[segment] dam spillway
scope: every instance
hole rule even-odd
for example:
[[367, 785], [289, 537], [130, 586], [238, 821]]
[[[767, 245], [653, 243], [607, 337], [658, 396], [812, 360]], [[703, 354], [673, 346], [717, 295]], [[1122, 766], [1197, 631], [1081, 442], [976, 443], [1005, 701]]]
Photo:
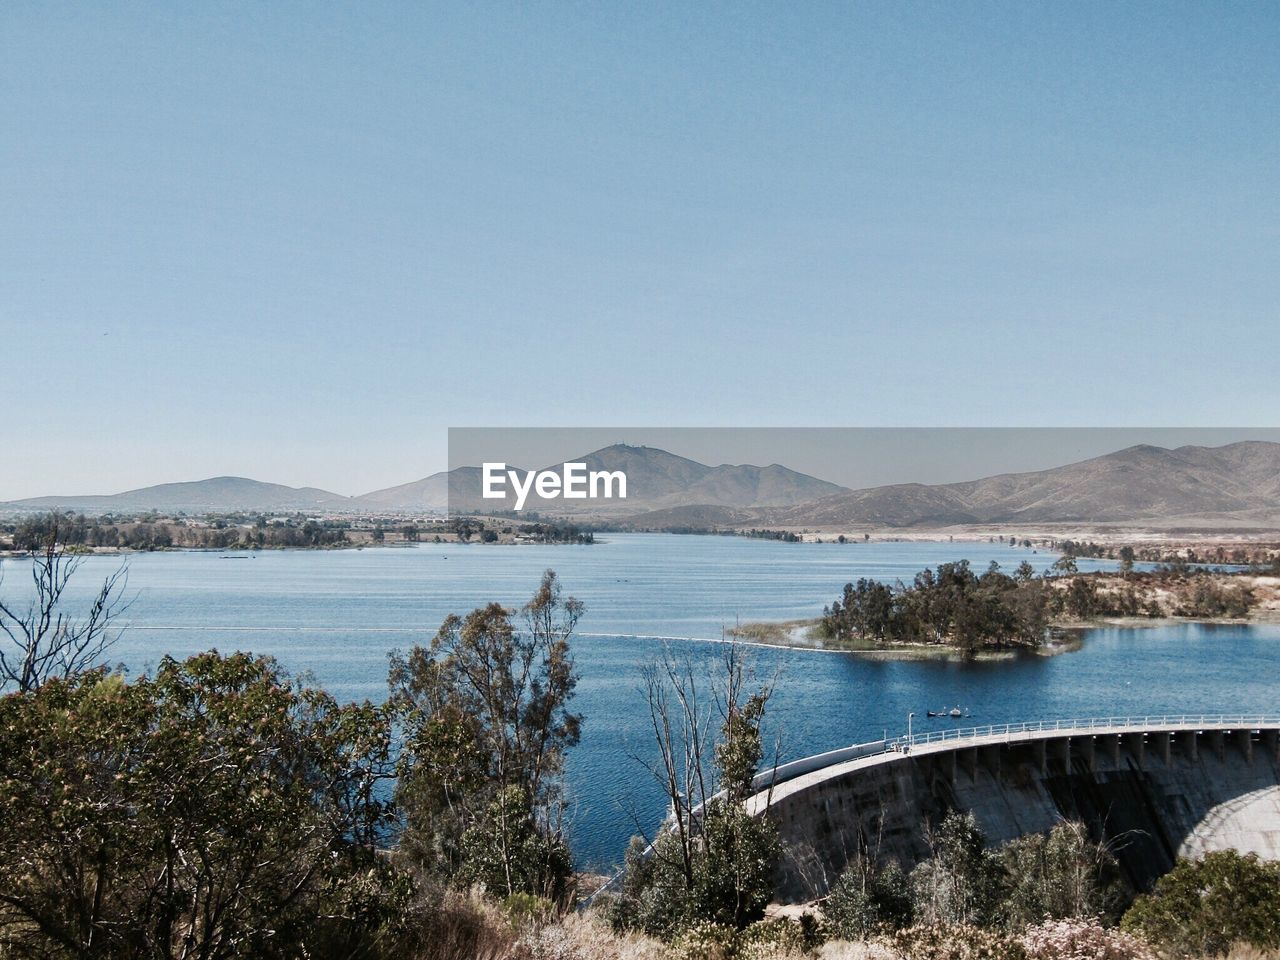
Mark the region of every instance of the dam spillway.
[[778, 824], [783, 851], [774, 894], [780, 902], [804, 902], [824, 895], [851, 859], [860, 854], [882, 861], [894, 859], [907, 871], [930, 854], [925, 832], [949, 811], [972, 812], [992, 847], [1027, 834], [1046, 832], [1063, 819], [1083, 821], [1094, 840], [1106, 841], [1133, 887], [1145, 890], [1180, 857], [1228, 848], [1280, 860], [1280, 718], [1184, 716], [1044, 721], [938, 732], [851, 747], [787, 764], [756, 779], [761, 791], [749, 802], [754, 813], [766, 812]]

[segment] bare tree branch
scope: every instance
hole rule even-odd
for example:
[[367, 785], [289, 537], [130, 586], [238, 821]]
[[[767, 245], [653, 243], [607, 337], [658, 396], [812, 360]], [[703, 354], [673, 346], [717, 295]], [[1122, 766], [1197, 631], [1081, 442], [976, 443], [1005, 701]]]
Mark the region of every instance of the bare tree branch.
[[0, 661], [0, 690], [32, 691], [53, 677], [65, 678], [98, 665], [120, 634], [114, 624], [132, 602], [126, 597], [128, 570], [124, 563], [105, 579], [83, 617], [68, 613], [63, 597], [83, 558], [66, 552], [59, 544], [56, 522], [41, 550], [31, 552], [32, 593], [26, 606], [0, 599]]

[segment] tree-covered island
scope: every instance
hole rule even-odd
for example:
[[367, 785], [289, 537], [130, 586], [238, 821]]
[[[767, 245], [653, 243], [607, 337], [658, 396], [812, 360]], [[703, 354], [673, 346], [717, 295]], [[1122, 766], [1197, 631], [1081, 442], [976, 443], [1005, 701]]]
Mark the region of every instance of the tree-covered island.
[[1118, 571], [1080, 572], [1072, 555], [1063, 555], [1044, 574], [1037, 574], [1029, 561], [1023, 561], [1010, 574], [994, 563], [980, 573], [963, 560], [920, 571], [911, 582], [887, 583], [865, 577], [848, 584], [818, 619], [780, 624], [754, 623], [738, 626], [733, 632], [740, 639], [764, 643], [883, 654], [936, 653], [969, 656], [1048, 648], [1073, 632], [1105, 620], [1152, 621], [1175, 618], [1202, 621], [1234, 621], [1260, 617], [1273, 619], [1280, 610], [1280, 562], [1232, 571], [1181, 564], [1163, 564], [1150, 571], [1137, 572], [1127, 551]]

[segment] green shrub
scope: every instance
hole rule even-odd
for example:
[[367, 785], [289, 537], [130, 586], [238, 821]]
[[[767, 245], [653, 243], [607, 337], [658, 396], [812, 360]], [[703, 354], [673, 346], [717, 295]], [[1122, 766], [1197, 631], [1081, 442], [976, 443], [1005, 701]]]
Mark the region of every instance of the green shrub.
[[733, 960], [734, 954], [736, 932], [734, 928], [706, 921], [698, 921], [689, 925], [681, 932], [672, 945], [671, 950], [672, 960]]
[[908, 879], [895, 861], [880, 867], [867, 858], [858, 857], [843, 873], [823, 905], [823, 916], [835, 937], [853, 941], [866, 939], [877, 933], [900, 928], [910, 923], [912, 914], [911, 892]]
[[516, 929], [528, 926], [540, 926], [549, 923], [555, 916], [557, 911], [554, 903], [549, 899], [526, 893], [518, 892], [505, 898], [500, 905], [501, 912]]
[[710, 802], [702, 821], [702, 842], [694, 850], [691, 878], [685, 874], [679, 838], [667, 830], [655, 842], [653, 854], [645, 857], [643, 841], [634, 840], [626, 855], [622, 889], [608, 907], [608, 920], [615, 930], [638, 930], [668, 940], [693, 924], [707, 923], [740, 929], [761, 918], [773, 892], [773, 876], [778, 854], [777, 827], [766, 817], [754, 817], [739, 807], [717, 799]]
[[368, 956], [380, 930], [393, 920], [413, 885], [377, 852], [393, 823], [376, 787], [391, 771], [388, 710], [369, 704], [345, 704], [288, 676], [270, 659], [212, 652], [178, 662], [165, 657], [153, 676], [129, 682], [100, 670], [46, 683], [34, 692], [0, 697], [0, 939], [3, 956], [224, 956], [226, 933], [233, 930], [240, 955], [267, 958]]
[[1207, 576], [1196, 577], [1194, 587], [1189, 598], [1174, 611], [1179, 616], [1214, 619], [1223, 617], [1246, 618], [1258, 600], [1252, 590], [1243, 585], [1224, 586]]
[[966, 924], [940, 925], [917, 926], [898, 931], [891, 937], [890, 944], [899, 956], [913, 960], [1026, 960], [1027, 955], [1020, 941], [1000, 931]]
[[1048, 919], [1107, 917], [1113, 922], [1118, 917], [1125, 895], [1115, 860], [1105, 848], [1091, 840], [1084, 824], [1064, 820], [1046, 834], [1030, 834], [1006, 843], [996, 853], [1004, 875], [1003, 901], [999, 911], [1007, 925], [1018, 928]]
[[806, 925], [803, 921], [784, 918], [777, 918], [757, 921], [740, 932], [734, 942], [734, 960], [768, 960], [779, 955], [806, 953], [817, 945], [817, 926], [812, 920]]
[[559, 901], [565, 896], [572, 871], [571, 854], [561, 836], [541, 828], [532, 802], [523, 787], [511, 786], [499, 792], [461, 837], [462, 859], [455, 877], [467, 885], [478, 884], [497, 896], [534, 891], [548, 894]]
[[996, 916], [1004, 880], [1002, 868], [995, 854], [985, 849], [985, 839], [972, 813], [952, 812], [927, 836], [933, 855], [915, 867], [910, 876], [914, 916], [917, 922], [931, 925], [990, 924]]
[[1237, 942], [1265, 949], [1280, 947], [1280, 862], [1259, 860], [1254, 854], [1242, 855], [1230, 850], [1209, 853], [1199, 860], [1180, 859], [1173, 870], [1158, 881], [1152, 894], [1139, 897], [1123, 917], [1121, 926], [1178, 955], [1213, 956], [1224, 952]]
[[770, 818], [753, 816], [739, 805], [716, 798], [708, 802], [703, 818], [703, 853], [696, 861], [692, 893], [695, 916], [740, 929], [763, 917], [764, 909], [772, 898], [774, 874], [780, 851], [777, 828]]
[[646, 857], [646, 845], [640, 837], [633, 838], [626, 853], [620, 892], [606, 906], [606, 918], [615, 932], [634, 930], [664, 939], [671, 939], [694, 921], [694, 901], [680, 868], [678, 840], [668, 832], [658, 836], [653, 854]]

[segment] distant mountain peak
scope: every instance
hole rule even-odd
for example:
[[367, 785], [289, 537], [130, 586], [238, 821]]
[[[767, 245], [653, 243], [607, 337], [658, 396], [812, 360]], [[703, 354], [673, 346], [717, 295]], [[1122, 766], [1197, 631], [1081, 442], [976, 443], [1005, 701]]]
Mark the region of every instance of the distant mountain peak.
[[[748, 465], [723, 464], [713, 467], [658, 447], [617, 442], [564, 462], [583, 462], [589, 470], [624, 470], [628, 479], [628, 498], [594, 507], [618, 516], [677, 507], [699, 506], [737, 510], [789, 506], [841, 492], [846, 488], [773, 464], [765, 468]], [[381, 509], [416, 509], [492, 511], [496, 502], [480, 500], [478, 467], [462, 467], [408, 484], [372, 492], [356, 499], [365, 506]], [[549, 464], [546, 469], [558, 469], [562, 464]]]

